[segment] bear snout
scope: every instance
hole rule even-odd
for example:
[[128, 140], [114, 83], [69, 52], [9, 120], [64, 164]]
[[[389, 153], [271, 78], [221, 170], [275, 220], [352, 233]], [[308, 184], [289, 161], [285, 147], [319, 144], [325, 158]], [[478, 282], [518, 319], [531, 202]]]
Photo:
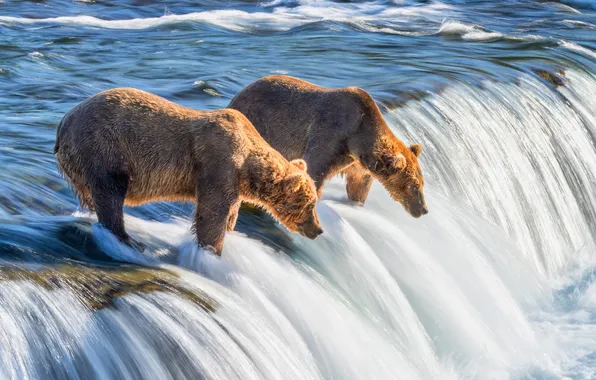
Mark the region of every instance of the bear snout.
[[323, 231], [321, 228], [317, 228], [313, 230], [308, 232], [305, 231], [307, 237], [313, 240], [323, 233]]
[[420, 206], [407, 208], [407, 210], [411, 216], [413, 216], [415, 218], [419, 218], [424, 215], [428, 214], [428, 209], [426, 205], [422, 205]]
[[300, 229], [299, 228], [299, 233], [308, 238], [313, 240], [323, 233], [323, 231], [321, 227], [317, 225], [311, 224], [309, 225], [302, 225]]
[[315, 230], [313, 239], [317, 237], [323, 233], [323, 232], [322, 228], [318, 227]]

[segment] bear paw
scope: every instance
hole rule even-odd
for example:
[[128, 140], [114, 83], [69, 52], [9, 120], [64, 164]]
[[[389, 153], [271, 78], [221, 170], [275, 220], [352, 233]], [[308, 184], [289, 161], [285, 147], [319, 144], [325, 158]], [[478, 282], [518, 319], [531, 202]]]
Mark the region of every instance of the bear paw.
[[217, 250], [211, 245], [203, 245], [205, 246], [201, 246], [201, 249], [208, 251], [213, 254], [217, 254]]
[[127, 245], [141, 253], [146, 249], [146, 245], [143, 243], [131, 238], [130, 238], [124, 243]]

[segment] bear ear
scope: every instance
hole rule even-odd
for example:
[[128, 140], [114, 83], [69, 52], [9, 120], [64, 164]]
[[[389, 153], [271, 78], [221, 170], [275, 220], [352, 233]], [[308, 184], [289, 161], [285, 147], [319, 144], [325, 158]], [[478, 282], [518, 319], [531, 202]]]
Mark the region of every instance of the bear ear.
[[394, 156], [387, 156], [383, 157], [383, 159], [384, 163], [388, 170], [390, 174], [394, 173], [405, 168], [407, 164], [406, 159], [404, 155], [400, 153]]
[[293, 159], [295, 160], [291, 160], [290, 163], [299, 169], [305, 171], [307, 171], [307, 166], [306, 162], [302, 159]]
[[404, 155], [400, 153], [401, 154], [393, 155], [394, 154], [389, 155], [387, 154], [375, 159], [373, 156], [368, 156], [363, 155], [359, 157], [362, 164], [370, 170], [374, 172], [384, 172], [387, 174], [393, 174], [400, 170], [404, 169], [407, 164], [406, 159]]
[[286, 177], [283, 184], [284, 190], [285, 192], [290, 193], [294, 193], [300, 190], [301, 186], [302, 176], [301, 174], [296, 173], [290, 175]]
[[410, 146], [410, 150], [412, 151], [417, 158], [421, 153], [422, 149], [422, 146], [419, 144], [414, 144]]

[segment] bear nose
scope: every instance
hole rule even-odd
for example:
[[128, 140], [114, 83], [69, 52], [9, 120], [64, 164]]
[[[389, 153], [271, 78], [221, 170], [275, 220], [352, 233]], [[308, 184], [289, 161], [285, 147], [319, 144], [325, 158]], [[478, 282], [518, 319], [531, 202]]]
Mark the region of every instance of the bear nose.
[[424, 215], [428, 214], [428, 209], [425, 205], [422, 209], [422, 212], [421, 210], [422, 215]]
[[313, 225], [313, 227], [305, 231], [303, 229], [304, 233], [303, 234], [307, 237], [314, 240], [315, 239], [320, 235], [324, 232], [323, 231], [321, 227], [314, 227]]

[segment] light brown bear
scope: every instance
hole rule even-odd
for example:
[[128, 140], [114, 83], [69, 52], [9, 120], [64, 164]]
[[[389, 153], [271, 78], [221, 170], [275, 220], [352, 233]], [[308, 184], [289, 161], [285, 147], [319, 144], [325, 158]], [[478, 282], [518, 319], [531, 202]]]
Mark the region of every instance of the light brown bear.
[[364, 90], [353, 87], [335, 89], [321, 87], [299, 79], [287, 76], [267, 76], [249, 85], [234, 97], [228, 107], [238, 110], [246, 116], [269, 144], [289, 159], [303, 158], [308, 166], [308, 172], [315, 181], [319, 195], [325, 181], [339, 172], [347, 177], [346, 189], [349, 199], [362, 203], [366, 200], [374, 177], [380, 181], [394, 199], [399, 202], [412, 216], [417, 217], [428, 213], [423, 194], [424, 180], [418, 160], [422, 148], [417, 143], [408, 147], [391, 132], [373, 98]]
[[71, 183], [82, 205], [96, 211], [100, 223], [125, 242], [133, 246], [137, 244], [126, 233], [123, 220], [123, 206], [163, 200], [170, 201], [197, 201], [194, 229], [199, 245], [205, 247], [211, 246], [216, 253], [221, 254], [226, 230], [234, 230], [241, 201], [263, 207], [289, 229], [313, 239], [322, 233], [315, 207], [317, 200], [316, 186], [306, 172], [306, 163], [302, 160], [288, 161], [262, 138], [247, 118], [237, 111], [229, 109], [206, 112], [183, 107], [156, 95], [132, 88], [118, 88], [97, 94], [80, 103], [65, 115], [58, 127], [54, 152], [57, 156], [58, 167]]

